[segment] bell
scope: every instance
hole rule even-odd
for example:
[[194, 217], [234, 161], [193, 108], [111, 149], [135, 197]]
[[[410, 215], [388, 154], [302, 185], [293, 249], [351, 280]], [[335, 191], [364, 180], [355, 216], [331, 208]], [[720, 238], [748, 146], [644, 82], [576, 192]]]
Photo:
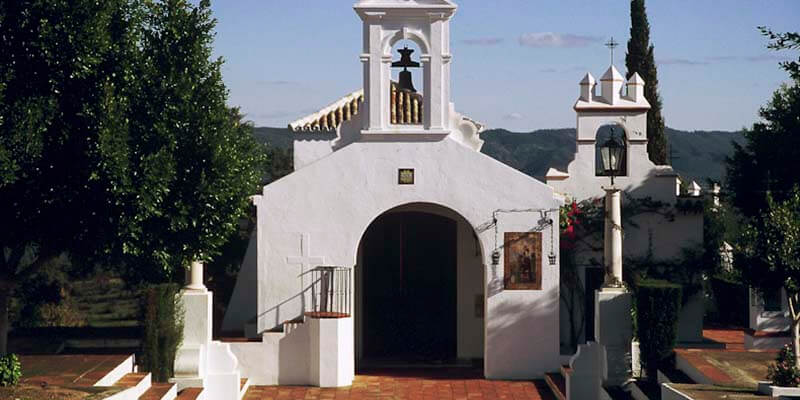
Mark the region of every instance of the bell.
[[411, 71], [404, 70], [399, 73], [399, 80], [398, 85], [401, 90], [407, 90], [412, 92], [416, 92], [416, 91], [413, 85], [412, 76]]
[[399, 72], [399, 80], [398, 85], [400, 89], [416, 92], [413, 84], [411, 72], [406, 69], [409, 68], [420, 68], [420, 63], [411, 60], [411, 54], [415, 51], [406, 46], [402, 49], [398, 49], [398, 51], [401, 55], [401, 59], [392, 63], [391, 67], [403, 67], [403, 71]]

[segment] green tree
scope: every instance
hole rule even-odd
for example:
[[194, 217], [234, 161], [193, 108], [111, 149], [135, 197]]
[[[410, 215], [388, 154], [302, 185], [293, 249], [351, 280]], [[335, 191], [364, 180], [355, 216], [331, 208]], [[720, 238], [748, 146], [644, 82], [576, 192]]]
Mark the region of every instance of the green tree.
[[[794, 355], [800, 354], [800, 189], [796, 185], [784, 201], [776, 201], [769, 192], [766, 196], [766, 206], [763, 212], [748, 223], [743, 229], [735, 248], [734, 264], [740, 271], [745, 282], [752, 286], [761, 290], [776, 290], [783, 288], [787, 293], [791, 318], [791, 329], [793, 341]], [[795, 365], [800, 369], [800, 358], [795, 357]]]
[[126, 106], [126, 81], [132, 78], [131, 55], [135, 50], [135, 32], [129, 22], [135, 18], [135, 10], [124, 0], [95, 1], [83, 0], [21, 0], [0, 3], [0, 95], [0, 227], [0, 339], [0, 355], [6, 354], [9, 300], [14, 290], [21, 284], [47, 267], [58, 265], [61, 255], [68, 249], [75, 258], [86, 258], [115, 235], [114, 223], [118, 221], [114, 198], [127, 184], [124, 116], [112, 111]]
[[644, 94], [651, 107], [647, 115], [647, 136], [648, 140], [647, 149], [650, 160], [658, 165], [669, 164], [667, 149], [668, 144], [665, 132], [665, 125], [662, 113], [662, 104], [658, 89], [657, 69], [654, 59], [654, 48], [650, 43], [650, 29], [645, 6], [645, 0], [631, 0], [631, 19], [630, 38], [627, 44], [626, 63], [627, 72], [626, 77], [630, 78], [633, 74], [638, 72], [645, 82]]
[[133, 189], [127, 194], [122, 247], [128, 268], [122, 269], [132, 278], [155, 282], [171, 279], [194, 260], [210, 261], [236, 229], [249, 203], [248, 196], [257, 192], [264, 160], [264, 148], [254, 140], [251, 124], [243, 122], [240, 112], [225, 105], [228, 93], [221, 76], [222, 58], [211, 59], [215, 24], [208, 0], [201, 1], [196, 6], [185, 0], [148, 1], [144, 21], [143, 48], [137, 71], [138, 84], [130, 108], [131, 156], [129, 170]]
[[214, 23], [207, 0], [194, 5], [182, 0], [145, 1], [127, 0], [26, 0], [0, 3], [0, 100], [0, 262], [0, 354], [5, 354], [8, 325], [8, 300], [16, 287], [48, 266], [63, 268], [64, 254], [75, 264], [117, 266], [131, 278], [153, 281], [167, 280], [193, 260], [210, 260], [233, 232], [261, 178], [264, 149], [254, 141], [250, 124], [244, 123], [238, 110], [226, 106], [227, 92], [221, 78], [221, 59], [211, 60]]
[[[734, 153], [727, 161], [727, 182], [732, 204], [748, 217], [759, 216], [766, 207], [765, 193], [769, 191], [776, 200], [781, 201], [789, 196], [793, 187], [800, 183], [800, 179], [794, 166], [800, 158], [800, 73], [800, 55], [797, 61], [791, 61], [780, 64], [789, 73], [793, 80], [791, 84], [785, 84], [775, 91], [770, 101], [758, 111], [762, 120], [743, 132], [746, 140], [744, 145], [734, 144]], [[800, 36], [796, 33], [776, 34], [762, 27], [764, 35], [774, 40], [767, 47], [778, 50], [789, 49], [800, 49]]]

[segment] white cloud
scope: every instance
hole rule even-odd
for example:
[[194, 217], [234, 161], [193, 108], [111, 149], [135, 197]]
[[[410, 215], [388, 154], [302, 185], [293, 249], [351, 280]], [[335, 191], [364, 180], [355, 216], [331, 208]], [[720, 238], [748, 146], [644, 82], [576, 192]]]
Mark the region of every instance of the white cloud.
[[465, 39], [460, 42], [467, 45], [486, 46], [493, 46], [501, 43], [505, 40], [503, 38], [489, 37], [481, 38]]
[[550, 32], [540, 32], [536, 33], [528, 33], [522, 34], [519, 38], [519, 43], [521, 46], [542, 48], [542, 47], [561, 48], [566, 48], [585, 47], [591, 44], [598, 43], [602, 41], [601, 37], [571, 34], [566, 34]]
[[525, 117], [521, 114], [516, 112], [512, 112], [503, 116], [503, 119], [508, 120], [519, 120]]

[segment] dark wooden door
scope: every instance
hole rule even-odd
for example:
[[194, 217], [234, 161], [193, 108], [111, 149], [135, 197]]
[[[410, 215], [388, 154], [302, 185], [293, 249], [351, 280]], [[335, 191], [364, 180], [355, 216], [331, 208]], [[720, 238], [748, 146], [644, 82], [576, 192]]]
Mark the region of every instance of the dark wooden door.
[[368, 228], [363, 247], [364, 281], [364, 357], [378, 359], [401, 359], [409, 361], [440, 361], [456, 359], [456, 223], [452, 219], [431, 214], [415, 212], [390, 213], [380, 217]]

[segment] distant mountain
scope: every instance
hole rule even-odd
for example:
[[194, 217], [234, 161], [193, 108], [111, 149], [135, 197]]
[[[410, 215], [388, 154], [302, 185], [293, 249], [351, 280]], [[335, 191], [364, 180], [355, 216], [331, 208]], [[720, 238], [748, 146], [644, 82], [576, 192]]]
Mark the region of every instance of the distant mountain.
[[[485, 143], [481, 152], [542, 181], [548, 168], [552, 167], [565, 171], [568, 164], [573, 160], [575, 151], [575, 128], [544, 129], [526, 133], [516, 133], [501, 129], [488, 130], [480, 134]], [[673, 167], [685, 179], [694, 180], [703, 185], [707, 179], [721, 180], [724, 176], [725, 170], [724, 159], [733, 152], [732, 141], [744, 143], [742, 132], [710, 131], [683, 131], [666, 128]], [[258, 140], [282, 149], [289, 149], [292, 145], [291, 132], [285, 128], [255, 127], [255, 134]]]

